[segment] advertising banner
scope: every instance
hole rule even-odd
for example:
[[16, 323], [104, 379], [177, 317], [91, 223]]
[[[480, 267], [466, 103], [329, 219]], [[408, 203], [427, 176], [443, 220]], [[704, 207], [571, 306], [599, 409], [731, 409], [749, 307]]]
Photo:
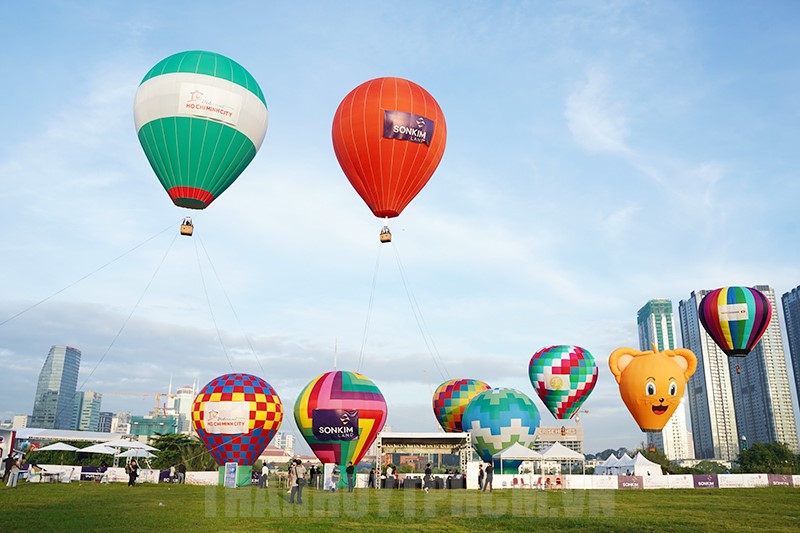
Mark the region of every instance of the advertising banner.
[[745, 487], [745, 480], [743, 474], [721, 474], [717, 476], [718, 484], [719, 488], [736, 488]]
[[344, 441], [357, 440], [359, 436], [358, 429], [358, 410], [330, 409], [314, 409], [312, 413], [312, 429], [315, 439], [322, 441], [329, 441], [333, 440]]
[[793, 475], [775, 474], [767, 474], [769, 486], [778, 486], [793, 487]]
[[718, 488], [719, 486], [717, 476], [716, 474], [695, 474], [693, 476], [694, 488]]
[[384, 110], [384, 120], [383, 137], [403, 140], [430, 145], [434, 130], [434, 121], [424, 117], [410, 113], [400, 111], [388, 110]]
[[223, 485], [227, 488], [237, 488], [237, 482], [238, 464], [234, 462], [227, 462], [224, 466], [224, 481]]
[[694, 482], [692, 474], [680, 474], [678, 475], [672, 475], [668, 476], [669, 480], [668, 481], [670, 488], [694, 488]]
[[597, 476], [592, 476], [591, 484], [592, 482], [592, 488], [597, 489], [618, 489], [618, 483], [617, 476], [595, 475]]
[[223, 88], [193, 83], [182, 83], [179, 96], [179, 114], [208, 118], [235, 126], [239, 120], [239, 116], [242, 105], [242, 96]]
[[204, 413], [203, 418], [206, 433], [212, 434], [243, 434], [248, 433], [249, 429], [250, 409], [250, 402], [246, 401], [229, 401], [221, 402], [207, 401], [203, 406]]
[[658, 475], [654, 476], [642, 476], [643, 486], [646, 489], [664, 489], [669, 488], [669, 483], [668, 476]]
[[623, 476], [618, 476], [618, 489], [643, 489], [642, 476], [630, 476], [627, 475]]

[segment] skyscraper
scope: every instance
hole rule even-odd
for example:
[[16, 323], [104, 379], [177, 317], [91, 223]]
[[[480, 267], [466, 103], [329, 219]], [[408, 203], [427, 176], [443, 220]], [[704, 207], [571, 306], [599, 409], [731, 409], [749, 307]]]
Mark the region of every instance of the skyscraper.
[[72, 429], [83, 431], [99, 431], [99, 421], [102, 395], [91, 391], [81, 392], [75, 393], [75, 405]]
[[[654, 343], [658, 351], [675, 348], [675, 331], [673, 319], [673, 308], [672, 301], [667, 299], [655, 299], [647, 302], [637, 313], [637, 320], [640, 350], [645, 351], [651, 350]], [[686, 418], [686, 397], [684, 396], [675, 412], [661, 432], [647, 432], [648, 446], [652, 446], [664, 453], [667, 458], [674, 460], [693, 458], [688, 441], [689, 437]]]
[[784, 317], [794, 377], [795, 389], [798, 398], [800, 398], [800, 286], [799, 286], [782, 295], [782, 305], [784, 313]]
[[729, 357], [714, 343], [699, 323], [698, 308], [703, 297], [710, 291], [698, 290], [691, 293], [690, 299], [679, 301], [679, 312], [683, 346], [693, 351], [698, 361], [697, 370], [687, 383], [687, 395], [690, 411], [695, 458], [708, 459], [733, 460], [738, 456], [739, 448], [736, 420], [730, 376]]
[[113, 412], [102, 412], [102, 410], [99, 414], [98, 425], [97, 431], [102, 432], [111, 432], [111, 425], [114, 414]]
[[53, 345], [40, 373], [29, 427], [53, 429], [72, 429], [74, 402], [80, 365], [81, 351], [73, 347]]
[[767, 285], [758, 285], [754, 287], [766, 296], [772, 309], [772, 317], [767, 329], [759, 342], [745, 358], [731, 358], [730, 371], [739, 441], [743, 446], [755, 443], [783, 442], [797, 453], [798, 445], [796, 422], [792, 403], [787, 366], [781, 335], [781, 327], [774, 290]]

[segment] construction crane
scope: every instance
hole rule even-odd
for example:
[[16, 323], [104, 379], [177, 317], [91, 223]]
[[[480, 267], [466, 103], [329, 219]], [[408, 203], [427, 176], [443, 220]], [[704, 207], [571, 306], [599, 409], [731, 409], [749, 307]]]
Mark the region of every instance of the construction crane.
[[152, 412], [152, 416], [159, 416], [159, 409], [165, 417], [166, 415], [166, 402], [161, 403], [161, 398], [165, 397], [168, 399], [176, 398], [178, 395], [158, 392], [154, 393], [123, 391], [110, 391], [103, 393], [107, 395], [128, 396], [141, 396], [146, 397], [153, 396], [155, 401], [154, 408]]

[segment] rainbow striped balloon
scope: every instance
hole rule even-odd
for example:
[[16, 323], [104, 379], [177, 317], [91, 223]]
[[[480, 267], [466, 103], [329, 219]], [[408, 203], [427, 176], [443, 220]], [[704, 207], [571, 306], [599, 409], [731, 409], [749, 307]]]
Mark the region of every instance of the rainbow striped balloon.
[[718, 346], [729, 356], [746, 356], [757, 344], [769, 325], [772, 315], [771, 305], [766, 296], [757, 289], [740, 286], [731, 286], [716, 289], [708, 293], [699, 304], [698, 313], [702, 325]]
[[[371, 380], [359, 373], [346, 371], [332, 371], [316, 377], [302, 390], [295, 403], [294, 414], [295, 420], [304, 438], [318, 458], [324, 463], [335, 463], [343, 466], [352, 461], [355, 465], [362, 459], [384, 425], [387, 417], [387, 405], [381, 392]], [[357, 435], [340, 434], [342, 438], [337, 438], [337, 431], [348, 429], [348, 423], [352, 423], [357, 417]]]
[[450, 433], [463, 431], [462, 424], [462, 418], [465, 408], [474, 397], [481, 392], [492, 388], [486, 383], [476, 379], [453, 379], [440, 384], [433, 396], [432, 405], [435, 416], [444, 431]]
[[257, 376], [240, 373], [232, 373], [217, 377], [202, 388], [192, 405], [192, 425], [200, 438], [209, 450], [217, 464], [222, 465], [228, 462], [235, 462], [240, 465], [253, 465], [280, 427], [283, 417], [283, 409], [281, 400], [270, 384]]

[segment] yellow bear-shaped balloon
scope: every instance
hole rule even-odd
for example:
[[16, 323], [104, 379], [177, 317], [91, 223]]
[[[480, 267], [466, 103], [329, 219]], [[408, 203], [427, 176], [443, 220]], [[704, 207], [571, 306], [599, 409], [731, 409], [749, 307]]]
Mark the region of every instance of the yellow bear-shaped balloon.
[[660, 432], [676, 410], [683, 396], [686, 384], [697, 368], [697, 359], [692, 351], [682, 348], [658, 352], [654, 344], [653, 350], [644, 352], [625, 347], [614, 350], [609, 359], [609, 367], [619, 385], [621, 397], [643, 432]]

